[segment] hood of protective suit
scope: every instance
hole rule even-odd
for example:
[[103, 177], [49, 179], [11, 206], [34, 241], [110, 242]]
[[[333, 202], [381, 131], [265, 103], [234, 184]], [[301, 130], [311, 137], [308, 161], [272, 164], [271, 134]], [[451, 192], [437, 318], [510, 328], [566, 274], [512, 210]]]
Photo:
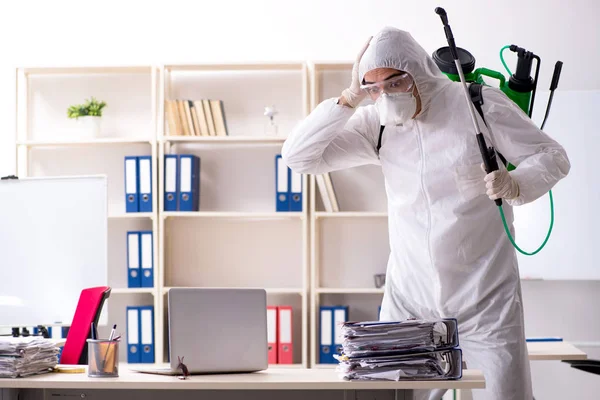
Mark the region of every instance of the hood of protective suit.
[[376, 68], [391, 68], [408, 72], [414, 79], [421, 101], [421, 114], [428, 109], [433, 95], [451, 82], [440, 70], [428, 53], [417, 43], [409, 33], [392, 27], [386, 27], [373, 37], [359, 64], [359, 79], [362, 85], [366, 73]]

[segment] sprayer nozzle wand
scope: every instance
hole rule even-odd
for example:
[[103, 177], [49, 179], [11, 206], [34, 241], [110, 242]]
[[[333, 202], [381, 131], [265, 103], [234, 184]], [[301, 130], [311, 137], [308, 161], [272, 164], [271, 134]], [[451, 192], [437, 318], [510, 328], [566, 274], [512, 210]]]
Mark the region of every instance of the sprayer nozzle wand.
[[555, 65], [555, 67], [550, 87], [550, 91], [552, 91], [556, 89], [557, 88], [563, 64], [562, 61], [557, 61]]
[[[445, 9], [438, 7], [434, 10], [441, 18], [450, 51], [453, 57], [463, 90], [473, 125], [480, 150], [487, 173], [490, 173], [495, 170], [498, 170], [498, 165], [496, 157], [496, 153], [493, 147], [487, 147], [484, 136], [481, 132], [474, 109], [464, 75], [451, 29], [448, 23], [448, 19]], [[502, 199], [496, 199], [495, 202], [497, 206], [502, 206]]]
[[441, 18], [444, 25], [448, 25], [448, 21], [446, 12], [444, 8], [440, 7], [436, 7], [435, 10], [436, 14], [438, 14]]
[[557, 88], [563, 64], [562, 61], [556, 61], [555, 67], [550, 87], [550, 94], [544, 118], [540, 129], [543, 130], [545, 126], [548, 117], [552, 102], [554, 94], [555, 89]]
[[440, 17], [444, 26], [445, 33], [449, 46], [450, 51], [454, 60], [459, 60], [459, 58], [455, 43], [451, 29], [449, 25], [447, 15], [445, 10], [440, 7], [436, 7], [435, 11]]

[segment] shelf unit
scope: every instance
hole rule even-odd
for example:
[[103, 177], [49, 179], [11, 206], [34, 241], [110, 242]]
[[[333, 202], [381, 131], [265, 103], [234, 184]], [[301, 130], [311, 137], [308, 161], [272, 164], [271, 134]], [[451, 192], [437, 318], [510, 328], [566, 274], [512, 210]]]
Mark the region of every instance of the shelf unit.
[[[155, 66], [134, 66], [112, 67], [97, 67], [17, 68], [16, 115], [16, 170], [19, 177], [36, 176], [106, 174], [108, 178], [108, 285], [112, 288], [110, 297], [105, 306], [108, 311], [109, 325], [117, 323], [119, 333], [125, 334], [126, 326], [125, 306], [130, 305], [152, 305], [158, 309], [161, 294], [156, 275], [153, 288], [127, 288], [126, 251], [126, 230], [150, 230], [154, 232], [153, 254], [154, 260], [158, 260], [158, 196], [153, 196], [153, 211], [149, 213], [126, 213], [123, 189], [123, 155], [151, 155], [153, 166], [157, 163], [158, 147], [156, 139], [158, 100], [158, 89], [160, 68]], [[76, 121], [68, 120], [65, 111], [71, 104], [80, 103], [91, 95], [108, 103], [102, 118], [103, 127], [102, 133], [113, 135], [94, 138], [82, 138]], [[152, 168], [153, 193], [157, 193], [157, 169]], [[127, 346], [121, 346], [119, 356], [122, 363], [126, 360]], [[103, 326], [98, 329], [101, 336], [108, 337], [110, 326]], [[160, 332], [163, 326], [157, 318], [154, 331]], [[121, 94], [124, 85], [131, 89], [127, 94]]]
[[[376, 273], [385, 273], [385, 264], [387, 260], [387, 215], [386, 206], [380, 199], [386, 199], [382, 173], [378, 167], [370, 166], [362, 166], [343, 171], [334, 171], [331, 175], [340, 210], [339, 212], [326, 212], [321, 201], [315, 177], [310, 175], [311, 275], [310, 323], [311, 329], [311, 368], [332, 368], [336, 365], [319, 363], [319, 306], [324, 305], [349, 305], [349, 318], [353, 320], [370, 320], [378, 318], [377, 309], [383, 295], [383, 288], [376, 288], [372, 276]], [[311, 110], [325, 99], [339, 97], [343, 89], [347, 87], [351, 79], [352, 62], [315, 62], [309, 64], [311, 96]], [[378, 269], [373, 265], [366, 264], [379, 264]]]
[[251, 219], [305, 219], [305, 212], [243, 212], [228, 211], [224, 212], [212, 211], [199, 211], [197, 212], [162, 212], [161, 216], [164, 218], [228, 218]]
[[[90, 168], [84, 163], [91, 152], [118, 153], [126, 150], [134, 154], [145, 148], [153, 159], [153, 213], [125, 213], [118, 203], [123, 201], [122, 153], [118, 155], [117, 185], [109, 184], [109, 197], [118, 199], [109, 212], [109, 235], [125, 235], [125, 230], [153, 229], [155, 288], [126, 288], [125, 238], [112, 239], [117, 248], [108, 251], [120, 260], [109, 271], [109, 283], [113, 288], [109, 306], [120, 326], [125, 327], [125, 305], [153, 304], [155, 308], [155, 352], [157, 364], [166, 361], [167, 325], [166, 295], [172, 287], [197, 286], [265, 287], [269, 304], [288, 304], [294, 307], [295, 364], [286, 367], [306, 367], [329, 368], [333, 366], [318, 364], [318, 307], [323, 304], [350, 304], [350, 318], [374, 318], [384, 290], [375, 287], [371, 274], [384, 272], [388, 254], [386, 198], [380, 168], [358, 167], [349, 171], [335, 171], [332, 176], [341, 212], [324, 212], [314, 176], [303, 176], [303, 212], [274, 212], [274, 155], [279, 153], [289, 131], [325, 98], [337, 97], [350, 81], [352, 62], [298, 63], [168, 65], [140, 67], [22, 68], [17, 70], [17, 174], [23, 176], [62, 172], [55, 170], [36, 170], [34, 161], [40, 152], [47, 163], [70, 151], [83, 165], [77, 174], [87, 173]], [[124, 121], [126, 134], [90, 139], [77, 139], [73, 133], [56, 137], [36, 125], [30, 114], [39, 106], [32, 91], [32, 76], [37, 84], [39, 77], [48, 76], [60, 83], [78, 77], [114, 79], [127, 86], [121, 75], [147, 75], [145, 90], [149, 102], [148, 121]], [[193, 99], [210, 98], [223, 100], [230, 135], [210, 137], [169, 135], [165, 114], [165, 100], [178, 98]], [[164, 155], [175, 153], [198, 154], [201, 160], [200, 212], [164, 212]], [[278, 136], [266, 136], [263, 129], [263, 107], [274, 103], [280, 111]], [[74, 87], [79, 98], [69, 98], [68, 103], [80, 101], [83, 89]], [[128, 129], [140, 125], [144, 134], [131, 134]], [[114, 161], [93, 157], [106, 168]], [[126, 346], [122, 346], [121, 361], [126, 360]], [[357, 269], [359, 262], [367, 262], [371, 265]], [[116, 100], [108, 101], [107, 113]], [[115, 122], [112, 129], [118, 132], [120, 125]], [[42, 112], [42, 120], [50, 117]]]
[[[309, 294], [308, 247], [309, 222], [308, 209], [308, 177], [303, 176], [303, 212], [275, 212], [274, 155], [280, 153], [287, 131], [308, 114], [308, 75], [306, 63], [293, 63], [169, 65], [161, 67], [158, 119], [159, 171], [159, 245], [161, 253], [158, 265], [163, 317], [166, 313], [165, 297], [172, 286], [188, 286], [265, 287], [269, 304], [293, 305], [294, 313], [294, 363], [291, 367], [308, 367], [308, 298]], [[164, 105], [166, 100], [177, 99], [195, 100], [204, 99], [223, 100], [229, 136], [175, 136], [168, 132]], [[164, 158], [165, 154], [194, 154], [200, 156], [200, 212], [164, 212]], [[279, 136], [264, 136], [262, 108], [273, 103], [281, 112]], [[271, 257], [269, 246], [255, 237], [270, 239], [289, 249], [295, 260], [284, 266], [281, 250], [274, 250]], [[229, 165], [229, 161], [240, 164], [235, 172]], [[226, 247], [219, 244], [230, 240], [233, 245]], [[255, 273], [249, 274], [247, 268], [255, 269]], [[256, 188], [246, 185], [249, 180]], [[218, 263], [218, 271], [212, 266]], [[263, 90], [266, 84], [270, 90]]]

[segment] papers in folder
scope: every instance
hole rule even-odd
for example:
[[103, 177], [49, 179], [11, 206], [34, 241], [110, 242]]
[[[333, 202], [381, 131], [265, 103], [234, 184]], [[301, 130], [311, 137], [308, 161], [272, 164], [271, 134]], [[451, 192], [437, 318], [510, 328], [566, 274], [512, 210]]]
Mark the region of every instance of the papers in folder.
[[459, 347], [457, 321], [453, 319], [432, 320], [409, 320], [397, 322], [348, 322], [342, 325], [342, 354], [336, 357], [340, 362], [338, 369], [344, 379], [375, 380], [407, 380], [458, 379], [462, 377], [462, 353]]
[[36, 337], [9, 337], [7, 338], [0, 338], [0, 377], [13, 378], [21, 377], [43, 373], [51, 371], [58, 363], [58, 357], [59, 349], [55, 342], [47, 339]]

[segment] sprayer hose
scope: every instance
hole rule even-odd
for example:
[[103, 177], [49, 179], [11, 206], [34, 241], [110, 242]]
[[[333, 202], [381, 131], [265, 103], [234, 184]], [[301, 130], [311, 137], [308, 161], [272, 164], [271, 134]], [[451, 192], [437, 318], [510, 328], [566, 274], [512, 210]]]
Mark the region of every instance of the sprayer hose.
[[503, 54], [504, 50], [509, 49], [511, 45], [507, 45], [503, 47], [502, 48], [500, 51], [500, 58], [502, 63], [506, 70], [508, 74], [508, 76], [512, 76], [512, 74], [504, 59]]
[[504, 212], [502, 206], [498, 207], [500, 212], [505, 231], [510, 241], [517, 251], [524, 255], [531, 256], [536, 254], [544, 248], [548, 241], [552, 231], [554, 222], [554, 211], [552, 191], [549, 191], [550, 205], [551, 216], [549, 229], [545, 239], [539, 248], [533, 252], [529, 253], [522, 250], [515, 242], [509, 230], [506, 220]]

